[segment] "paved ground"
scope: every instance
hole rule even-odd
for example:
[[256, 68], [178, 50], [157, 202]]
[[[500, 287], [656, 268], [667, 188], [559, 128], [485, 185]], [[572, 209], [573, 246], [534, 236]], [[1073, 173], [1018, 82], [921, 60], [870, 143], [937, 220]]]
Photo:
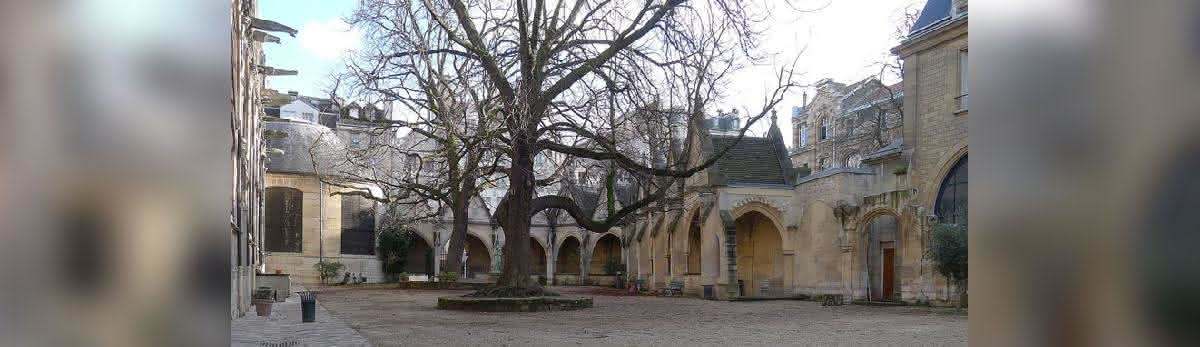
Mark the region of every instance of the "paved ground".
[[674, 345], [859, 345], [875, 344], [898, 345], [966, 345], [967, 319], [966, 315], [914, 307], [874, 307], [856, 306], [824, 307], [813, 301], [771, 301], [737, 302], [709, 301], [692, 298], [674, 298], [617, 296], [617, 292], [601, 288], [559, 287], [553, 289], [565, 294], [594, 297], [595, 308], [577, 311], [528, 313], [479, 313], [435, 310], [437, 296], [463, 294], [467, 291], [436, 291], [381, 289], [341, 289], [324, 291], [318, 298], [324, 306], [375, 345], [383, 346], [466, 345], [558, 346], [565, 345], [638, 345], [651, 346]]
[[[271, 317], [258, 317], [253, 310], [244, 317], [231, 321], [231, 346], [370, 346], [366, 338], [352, 329], [340, 319], [332, 316], [321, 305], [317, 305], [316, 322], [302, 323], [299, 296], [293, 294], [284, 302], [274, 303]], [[291, 290], [300, 291], [306, 290], [293, 282]], [[318, 303], [323, 299], [318, 296]]]

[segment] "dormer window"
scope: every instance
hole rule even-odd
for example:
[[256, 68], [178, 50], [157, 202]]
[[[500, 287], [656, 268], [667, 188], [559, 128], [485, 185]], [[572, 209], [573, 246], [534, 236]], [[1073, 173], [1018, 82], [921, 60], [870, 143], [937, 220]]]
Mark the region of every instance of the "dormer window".
[[359, 119], [359, 112], [358, 108], [352, 108], [349, 110], [349, 114], [350, 118]]

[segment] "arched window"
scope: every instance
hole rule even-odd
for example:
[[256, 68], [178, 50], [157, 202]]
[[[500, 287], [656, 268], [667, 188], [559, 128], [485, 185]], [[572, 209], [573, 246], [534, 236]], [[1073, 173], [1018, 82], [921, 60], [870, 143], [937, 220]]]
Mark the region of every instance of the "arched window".
[[936, 202], [935, 211], [942, 222], [949, 223], [957, 223], [961, 218], [965, 218], [968, 205], [967, 195], [968, 189], [968, 158], [965, 154], [947, 174], [941, 185]]
[[371, 255], [375, 254], [375, 213], [373, 201], [359, 196], [342, 196], [341, 215], [342, 232], [341, 237], [341, 254]]
[[843, 167], [850, 168], [857, 168], [861, 167], [861, 165], [863, 158], [860, 154], [855, 153], [850, 155], [846, 158], [845, 166]]
[[298, 189], [283, 187], [267, 187], [266, 192], [265, 203], [265, 245], [267, 251], [276, 252], [300, 252], [302, 243], [302, 209], [303, 193]]

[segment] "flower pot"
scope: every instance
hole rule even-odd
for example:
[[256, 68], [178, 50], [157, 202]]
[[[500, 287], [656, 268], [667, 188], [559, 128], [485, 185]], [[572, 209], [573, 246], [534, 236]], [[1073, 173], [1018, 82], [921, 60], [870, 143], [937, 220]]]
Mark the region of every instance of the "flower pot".
[[258, 317], [259, 316], [270, 316], [272, 309], [273, 304], [273, 300], [269, 299], [254, 299], [253, 302]]

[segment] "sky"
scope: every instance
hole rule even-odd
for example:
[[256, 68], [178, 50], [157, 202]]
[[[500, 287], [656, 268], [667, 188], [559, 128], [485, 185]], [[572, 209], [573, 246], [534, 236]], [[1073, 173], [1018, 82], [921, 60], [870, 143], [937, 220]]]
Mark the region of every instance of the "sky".
[[[762, 47], [770, 56], [762, 65], [749, 67], [732, 76], [729, 87], [730, 92], [717, 109], [737, 108], [744, 110], [759, 110], [766, 95], [773, 89], [774, 75], [779, 65], [790, 63], [798, 54], [799, 83], [808, 85], [825, 78], [848, 84], [878, 73], [878, 63], [889, 58], [889, 49], [899, 43], [894, 31], [906, 8], [919, 10], [925, 0], [793, 0], [791, 7], [771, 0], [765, 3], [776, 3], [766, 24], [767, 29]], [[280, 44], [265, 44], [267, 65], [278, 68], [299, 70], [298, 76], [274, 76], [268, 78], [268, 87], [282, 91], [299, 91], [302, 95], [327, 96], [328, 76], [340, 68], [342, 55], [361, 46], [360, 34], [344, 22], [343, 18], [350, 15], [357, 3], [353, 0], [261, 0], [259, 9], [260, 17], [277, 21], [300, 31], [294, 39], [283, 34]], [[796, 89], [777, 106], [780, 128], [790, 148], [791, 131], [790, 120], [791, 108], [802, 103], [801, 91], [806, 90], [812, 95], [812, 88]], [[766, 118], [752, 129], [753, 134], [764, 135], [769, 122]]]

